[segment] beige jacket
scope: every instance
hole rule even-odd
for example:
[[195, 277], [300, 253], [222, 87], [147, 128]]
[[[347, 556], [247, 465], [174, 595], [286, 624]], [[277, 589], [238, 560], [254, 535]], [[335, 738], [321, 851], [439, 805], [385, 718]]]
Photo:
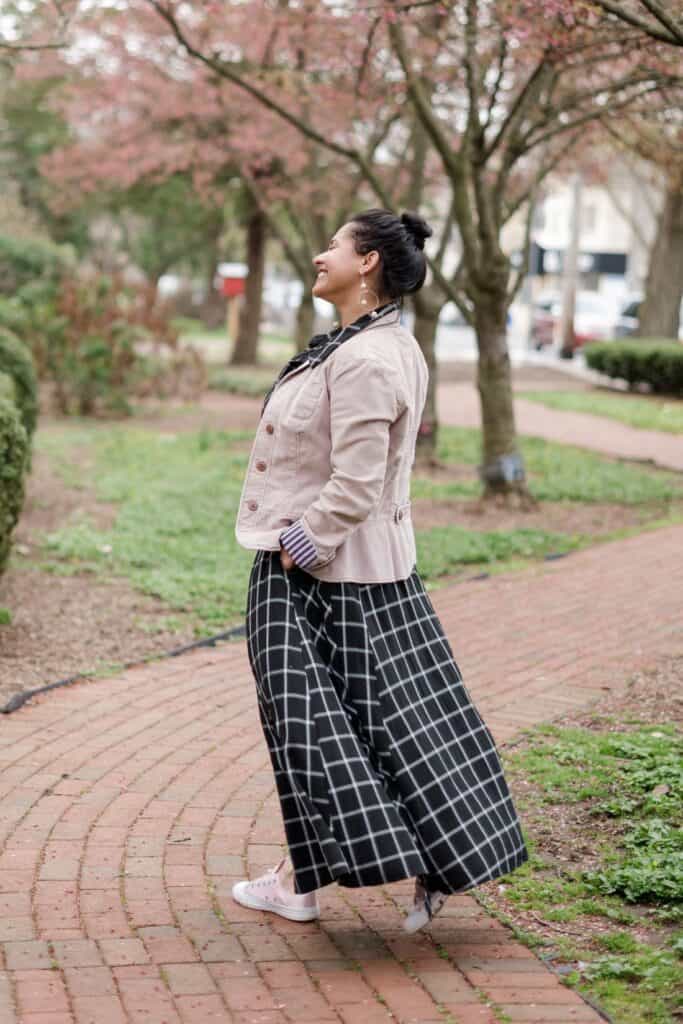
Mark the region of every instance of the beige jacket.
[[242, 491], [236, 526], [236, 539], [245, 548], [279, 550], [281, 532], [297, 521], [316, 549], [317, 559], [305, 571], [324, 581], [385, 582], [408, 578], [416, 562], [415, 542], [410, 513], [410, 478], [417, 436], [427, 392], [428, 369], [415, 337], [399, 323], [399, 313], [389, 312], [341, 345], [319, 365], [294, 369], [281, 380], [272, 393], [257, 430]]

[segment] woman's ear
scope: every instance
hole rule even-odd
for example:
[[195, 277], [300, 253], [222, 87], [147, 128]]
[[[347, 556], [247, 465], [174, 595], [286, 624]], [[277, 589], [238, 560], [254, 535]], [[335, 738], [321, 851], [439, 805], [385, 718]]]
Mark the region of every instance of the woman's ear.
[[364, 273], [371, 273], [379, 267], [380, 261], [379, 251], [375, 250], [371, 250], [370, 252], [364, 255], [364, 267], [363, 269]]

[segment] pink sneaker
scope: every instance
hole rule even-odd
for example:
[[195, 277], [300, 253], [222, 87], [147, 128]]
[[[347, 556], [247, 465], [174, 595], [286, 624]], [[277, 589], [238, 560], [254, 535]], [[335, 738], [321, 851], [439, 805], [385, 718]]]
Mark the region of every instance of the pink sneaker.
[[428, 889], [422, 877], [418, 876], [415, 881], [413, 908], [403, 922], [403, 927], [406, 932], [413, 933], [431, 922], [433, 918], [443, 907], [448, 897], [448, 894], [435, 890]]
[[234, 884], [232, 890], [233, 899], [241, 905], [252, 909], [270, 911], [291, 920], [304, 922], [314, 920], [321, 915], [315, 891], [304, 894], [297, 894], [284, 888], [280, 880], [280, 873], [287, 859], [285, 856], [277, 865], [262, 876], [252, 881], [241, 881]]

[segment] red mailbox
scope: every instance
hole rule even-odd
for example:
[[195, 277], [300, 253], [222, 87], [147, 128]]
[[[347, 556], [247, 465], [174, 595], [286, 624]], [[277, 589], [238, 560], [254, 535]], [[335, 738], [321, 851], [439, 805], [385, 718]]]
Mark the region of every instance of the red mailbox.
[[244, 294], [245, 290], [245, 278], [239, 278], [223, 277], [221, 280], [221, 293], [228, 298], [233, 298]]
[[229, 299], [243, 295], [245, 291], [245, 280], [248, 268], [245, 263], [230, 263], [227, 262], [218, 264], [215, 284], [223, 296]]

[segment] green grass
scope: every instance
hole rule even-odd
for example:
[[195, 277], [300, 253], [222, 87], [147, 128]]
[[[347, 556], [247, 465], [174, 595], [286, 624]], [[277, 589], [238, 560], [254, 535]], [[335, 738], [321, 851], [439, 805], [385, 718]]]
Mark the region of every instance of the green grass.
[[[172, 320], [173, 326], [178, 330], [181, 340], [185, 343], [191, 343], [197, 339], [206, 342], [214, 341], [224, 343], [227, 339], [227, 325], [221, 325], [215, 328], [208, 328], [198, 319], [183, 317], [177, 317]], [[270, 346], [280, 346], [284, 349], [293, 347], [294, 343], [290, 337], [279, 332], [262, 331], [260, 335], [260, 342], [264, 342]]]
[[[542, 501], [574, 501], [598, 503], [614, 503], [632, 505], [683, 497], [683, 484], [679, 474], [640, 468], [580, 448], [531, 437], [521, 437], [520, 446], [525, 462], [530, 488], [535, 497]], [[439, 435], [438, 457], [447, 463], [476, 467], [480, 461], [480, 432], [472, 428], [441, 427]], [[414, 492], [416, 497], [446, 498], [450, 496], [479, 493], [479, 484], [474, 473], [471, 481], [456, 481], [452, 484], [444, 483], [417, 482]]]
[[538, 559], [550, 554], [564, 553], [580, 546], [583, 539], [578, 535], [563, 535], [540, 530], [526, 529], [484, 532], [472, 531], [456, 525], [449, 527], [436, 527], [426, 530], [416, 530], [417, 559], [422, 577], [428, 581], [453, 572], [465, 565], [489, 566], [521, 559]]
[[191, 341], [193, 337], [199, 336], [204, 339], [208, 339], [225, 340], [227, 327], [223, 325], [215, 328], [211, 328], [207, 327], [198, 319], [180, 316], [172, 318], [172, 324], [179, 333], [182, 341]]
[[214, 366], [208, 368], [209, 389], [253, 397], [263, 397], [277, 377], [279, 367], [265, 367], [261, 368], [245, 367]]
[[[213, 633], [241, 619], [244, 612], [248, 572], [254, 554], [238, 546], [234, 538], [234, 523], [248, 454], [234, 450], [234, 442], [248, 438], [250, 434], [207, 432], [180, 434], [168, 440], [127, 426], [113, 425], [107, 434], [92, 433], [89, 445], [94, 465], [89, 481], [100, 500], [119, 507], [114, 528], [99, 531], [87, 519], [59, 530], [47, 537], [46, 566], [55, 571], [89, 568], [94, 572], [124, 576], [145, 593], [160, 597], [173, 609], [189, 611], [196, 616], [199, 633]], [[39, 435], [38, 447], [49, 452], [58, 471], [69, 466], [68, 451], [72, 443], [82, 445], [82, 432], [54, 432]]]
[[[516, 792], [521, 818], [530, 821], [527, 838], [530, 860], [503, 880], [509, 905], [550, 922], [577, 922], [564, 936], [547, 931], [557, 949], [556, 961], [583, 962], [586, 966], [567, 975], [566, 981], [596, 999], [621, 1024], [673, 1024], [683, 990], [683, 847], [683, 738], [669, 722], [657, 726], [641, 723], [630, 731], [604, 731], [543, 725], [529, 730], [524, 748], [506, 754], [506, 774]], [[582, 803], [577, 846], [589, 845], [597, 862], [590, 870], [574, 867], [568, 859], [546, 861], [534, 837], [534, 822], [543, 822], [543, 804], [571, 808]], [[590, 924], [582, 925], [582, 918], [599, 916], [619, 926], [590, 938]], [[659, 939], [651, 944], [642, 942], [627, 929], [635, 924], [658, 930]]]
[[627, 394], [607, 394], [598, 392], [529, 391], [516, 394], [517, 396], [557, 410], [588, 413], [612, 419], [636, 428], [654, 430], [683, 435], [683, 401], [669, 400], [653, 397], [638, 397]]
[[[243, 620], [248, 574], [254, 554], [236, 545], [234, 525], [252, 434], [209, 431], [158, 436], [131, 423], [91, 424], [84, 420], [38, 432], [36, 447], [49, 455], [53, 467], [70, 488], [93, 489], [98, 499], [117, 507], [114, 527], [100, 530], [84, 516], [47, 536], [40, 565], [56, 575], [84, 572], [128, 578], [139, 589], [163, 600], [171, 612], [188, 612], [199, 635], [212, 634]], [[591, 543], [590, 537], [530, 529], [475, 531], [456, 525], [417, 531], [418, 565], [428, 587], [468, 566], [493, 572], [514, 568]], [[572, 497], [587, 500], [642, 502], [680, 494], [667, 474], [622, 465], [576, 449], [532, 440], [523, 442], [530, 469], [538, 483], [535, 492], [549, 501]], [[447, 497], [455, 493], [478, 494], [476, 475], [478, 432], [446, 428], [442, 433], [440, 454], [447, 462], [472, 465], [472, 481], [438, 485], [417, 477], [414, 482], [414, 496]]]

